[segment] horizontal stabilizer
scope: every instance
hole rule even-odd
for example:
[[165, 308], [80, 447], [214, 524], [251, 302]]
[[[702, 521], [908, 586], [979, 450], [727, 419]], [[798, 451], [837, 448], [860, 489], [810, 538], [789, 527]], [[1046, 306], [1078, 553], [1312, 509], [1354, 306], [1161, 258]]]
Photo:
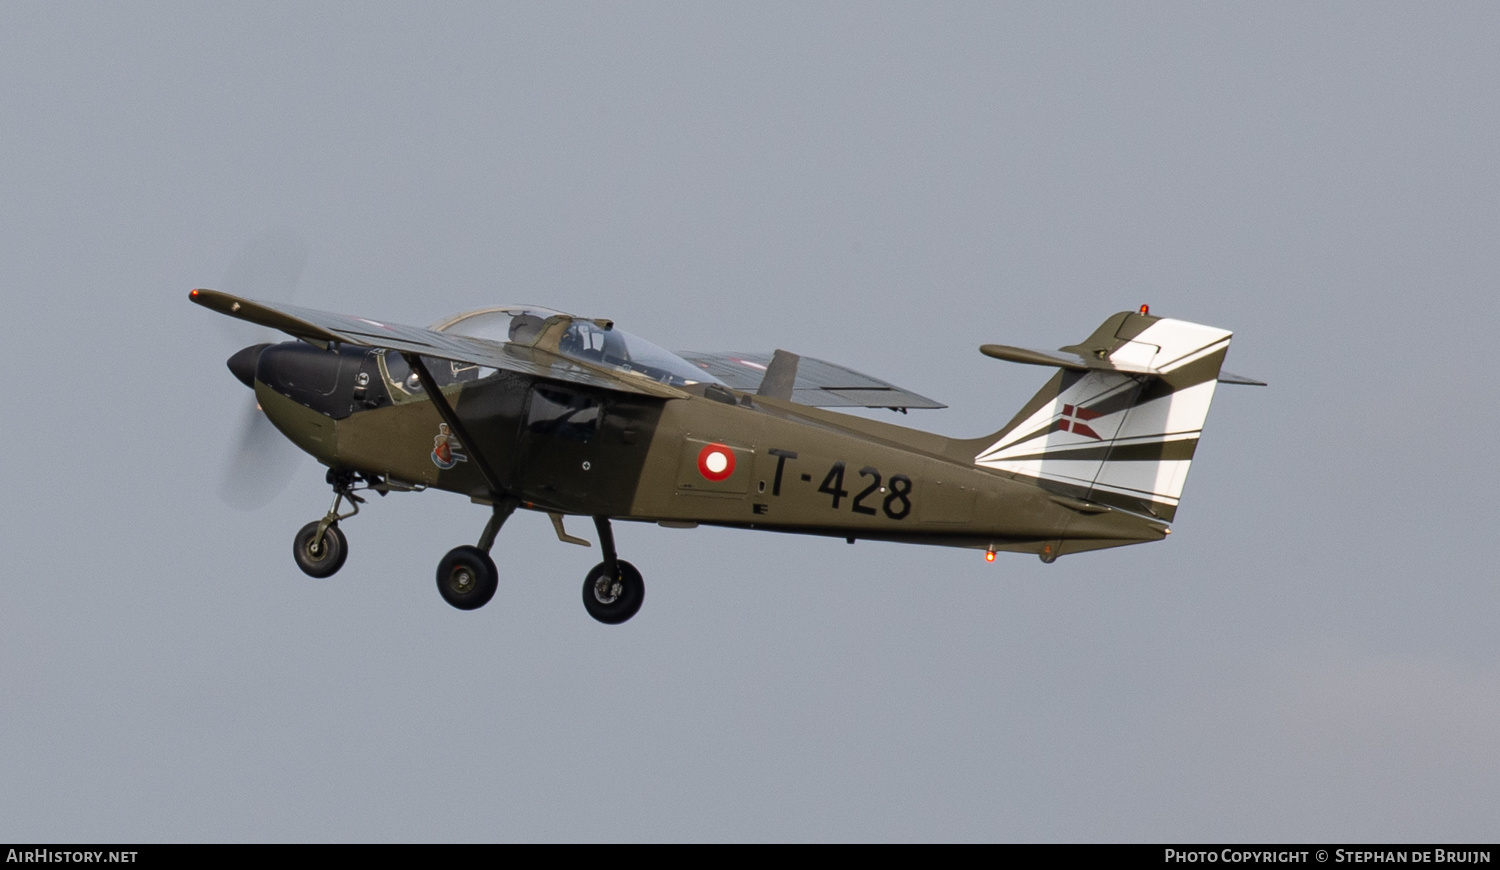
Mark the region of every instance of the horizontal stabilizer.
[[[1160, 374], [1155, 370], [1126, 362], [1117, 364], [1108, 358], [1089, 358], [1065, 351], [1047, 351], [996, 344], [985, 344], [980, 347], [980, 351], [987, 356], [1005, 361], [1058, 368], [1070, 371], [1083, 372], [1091, 370], [1112, 371], [1149, 375]], [[1221, 370], [1218, 377], [1220, 383], [1242, 385], [1267, 386], [1266, 382]]]
[[1087, 371], [1090, 367], [1103, 368], [1114, 368], [1101, 361], [1097, 361], [1091, 366], [1090, 361], [1073, 354], [1067, 354], [995, 344], [985, 344], [980, 347], [981, 353], [994, 358], [1017, 363], [1061, 368], [1072, 371]]

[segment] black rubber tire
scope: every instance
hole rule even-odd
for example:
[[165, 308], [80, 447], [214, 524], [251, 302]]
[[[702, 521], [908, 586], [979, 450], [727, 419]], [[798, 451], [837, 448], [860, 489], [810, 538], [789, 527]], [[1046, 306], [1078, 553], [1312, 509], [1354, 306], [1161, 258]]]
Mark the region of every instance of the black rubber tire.
[[475, 546], [463, 545], [453, 549], [440, 560], [436, 575], [438, 591], [446, 602], [459, 610], [473, 610], [482, 607], [492, 599], [498, 587], [498, 573], [494, 562], [486, 552]]
[[299, 568], [307, 575], [316, 578], [326, 578], [336, 573], [345, 563], [348, 553], [347, 539], [336, 524], [330, 525], [324, 534], [318, 551], [313, 551], [313, 542], [320, 522], [314, 521], [301, 528], [294, 539], [294, 558]]
[[629, 562], [618, 559], [618, 586], [614, 591], [613, 600], [609, 600], [608, 590], [600, 588], [600, 581], [607, 575], [607, 564], [602, 562], [594, 567], [587, 575], [582, 592], [584, 606], [590, 615], [601, 623], [610, 624], [620, 624], [630, 619], [640, 610], [644, 599], [644, 583], [640, 572]]

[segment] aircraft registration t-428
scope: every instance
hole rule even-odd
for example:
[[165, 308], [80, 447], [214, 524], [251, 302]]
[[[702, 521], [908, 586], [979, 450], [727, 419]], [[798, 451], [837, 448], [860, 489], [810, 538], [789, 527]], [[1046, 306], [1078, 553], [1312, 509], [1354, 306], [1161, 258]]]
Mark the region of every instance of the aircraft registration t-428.
[[451, 490], [492, 509], [477, 546], [457, 546], [439, 561], [436, 580], [442, 598], [461, 610], [479, 608], [495, 594], [499, 575], [489, 553], [504, 521], [518, 508], [546, 512], [563, 542], [589, 545], [564, 531], [565, 516], [592, 517], [604, 555], [582, 586], [585, 608], [602, 623], [621, 623], [638, 612], [645, 592], [640, 572], [616, 555], [612, 519], [685, 527], [699, 524], [982, 549], [1034, 553], [1049, 563], [1061, 555], [1162, 539], [1167, 536], [1217, 383], [1260, 383], [1220, 371], [1232, 334], [1221, 329], [1149, 315], [1147, 308], [1113, 315], [1081, 343], [1052, 352], [984, 344], [986, 356], [1059, 370], [1011, 420], [991, 436], [959, 440], [823, 409], [830, 407], [940, 408], [944, 406], [883, 381], [829, 363], [788, 353], [670, 353], [601, 319], [585, 319], [534, 307], [500, 307], [467, 312], [422, 329], [199, 290], [190, 299], [221, 313], [281, 330], [298, 340], [245, 347], [227, 362], [280, 432], [327, 467], [336, 498], [324, 518], [307, 524], [294, 539], [294, 557], [305, 574], [325, 578], [341, 568], [349, 548], [340, 524], [358, 511], [359, 491]]

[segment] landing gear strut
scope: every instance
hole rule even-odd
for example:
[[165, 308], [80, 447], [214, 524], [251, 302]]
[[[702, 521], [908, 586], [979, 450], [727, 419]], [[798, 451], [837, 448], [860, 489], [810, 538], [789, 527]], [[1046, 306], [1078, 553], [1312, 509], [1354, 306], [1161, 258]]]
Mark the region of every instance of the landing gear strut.
[[582, 592], [584, 606], [592, 617], [604, 624], [619, 624], [628, 620], [638, 612], [644, 600], [644, 583], [640, 572], [629, 562], [618, 559], [608, 517], [594, 517], [605, 559], [589, 572], [585, 579]]
[[[360, 476], [357, 472], [330, 469], [326, 478], [334, 488], [335, 500], [323, 519], [306, 524], [295, 536], [293, 556], [298, 566], [308, 577], [323, 578], [331, 576], [343, 566], [348, 554], [348, 541], [338, 526], [338, 522], [356, 515], [364, 499], [354, 494]], [[352, 508], [348, 513], [340, 514], [339, 509], [346, 498]], [[365, 478], [368, 485], [371, 479]]]
[[479, 442], [474, 440], [439, 387], [419, 354], [403, 352], [402, 356], [418, 378], [435, 409], [449, 429], [467, 449], [495, 499], [491, 518], [477, 547], [465, 545], [454, 548], [440, 560], [436, 574], [438, 589], [444, 600], [457, 609], [474, 610], [488, 603], [498, 587], [498, 572], [489, 554], [498, 531], [519, 503], [515, 498], [499, 496], [506, 491], [500, 479], [488, 462]]

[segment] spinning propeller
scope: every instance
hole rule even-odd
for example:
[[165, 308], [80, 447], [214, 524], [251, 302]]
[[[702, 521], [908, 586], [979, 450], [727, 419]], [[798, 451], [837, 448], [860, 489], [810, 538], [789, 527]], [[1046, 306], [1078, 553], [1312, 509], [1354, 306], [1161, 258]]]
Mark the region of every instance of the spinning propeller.
[[[283, 491], [300, 465], [303, 453], [277, 431], [252, 395], [243, 413], [234, 445], [226, 457], [219, 489], [220, 496], [228, 505], [245, 511], [261, 508]], [[249, 242], [231, 262], [222, 282], [223, 290], [254, 299], [291, 302], [307, 260], [308, 247], [295, 232], [280, 228], [264, 231]], [[237, 320], [222, 317], [226, 342], [238, 350], [227, 361], [232, 374], [253, 388], [255, 365], [262, 347], [279, 340], [277, 333]]]

